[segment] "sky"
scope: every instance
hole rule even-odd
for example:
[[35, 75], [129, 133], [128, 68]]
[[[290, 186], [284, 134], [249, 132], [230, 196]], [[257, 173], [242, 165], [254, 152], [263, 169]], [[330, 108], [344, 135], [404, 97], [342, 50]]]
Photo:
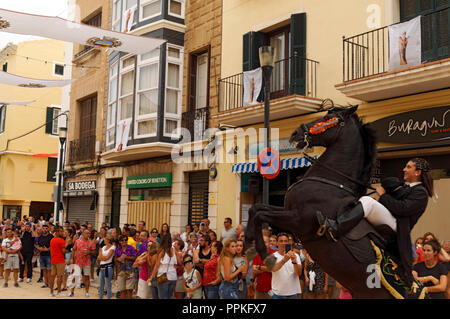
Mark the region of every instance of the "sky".
[[[68, 0], [0, 0], [0, 8], [20, 12], [50, 16], [58, 16], [62, 18], [67, 18], [68, 8]], [[10, 41], [16, 44], [23, 41], [28, 41], [42, 38], [34, 36], [19, 35], [0, 31], [0, 50], [4, 48]]]

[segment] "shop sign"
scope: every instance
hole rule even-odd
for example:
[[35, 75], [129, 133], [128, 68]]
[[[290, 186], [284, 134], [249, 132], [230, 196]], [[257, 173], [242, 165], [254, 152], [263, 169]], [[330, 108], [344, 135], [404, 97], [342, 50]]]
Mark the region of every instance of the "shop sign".
[[415, 111], [407, 112], [380, 119], [369, 124], [376, 132], [378, 142], [382, 142], [404, 144], [432, 142], [446, 140], [450, 139], [450, 106], [444, 106], [440, 107], [430, 108]]
[[96, 190], [96, 181], [94, 180], [90, 180], [92, 181], [84, 181], [68, 182], [67, 185], [67, 190], [69, 191], [73, 191], [92, 190]]
[[130, 189], [145, 188], [171, 187], [172, 181], [172, 173], [165, 173], [161, 174], [152, 174], [148, 175], [136, 176], [127, 177], [126, 182], [126, 188]]

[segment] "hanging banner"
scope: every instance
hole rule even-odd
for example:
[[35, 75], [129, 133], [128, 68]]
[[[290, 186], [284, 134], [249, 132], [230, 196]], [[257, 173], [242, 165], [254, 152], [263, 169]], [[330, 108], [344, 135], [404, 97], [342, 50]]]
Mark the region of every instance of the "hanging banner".
[[262, 86], [262, 68], [258, 68], [250, 71], [243, 72], [244, 95], [243, 106], [250, 105], [259, 103], [257, 99], [260, 93]]
[[[0, 84], [4, 84], [28, 88], [35, 88], [58, 87], [63, 87], [70, 84], [77, 79], [57, 80], [46, 80], [29, 78], [23, 77], [5, 72], [0, 70]], [[22, 102], [28, 104], [31, 102]], [[13, 104], [18, 104], [16, 103], [10, 103]]]
[[392, 25], [388, 27], [389, 39], [389, 62], [388, 71], [393, 71], [421, 64], [421, 17], [420, 16], [403, 23]]
[[123, 120], [118, 123], [118, 131], [116, 137], [116, 147], [115, 151], [118, 152], [125, 151], [127, 148], [128, 140], [131, 124], [131, 119], [125, 119], [127, 120]]
[[123, 13], [122, 22], [122, 27], [121, 29], [123, 33], [126, 33], [130, 31], [133, 24], [135, 11], [136, 10], [128, 9]]
[[110, 49], [136, 54], [143, 54], [151, 51], [163, 44], [167, 40], [154, 38], [143, 36], [137, 36], [113, 31], [74, 22], [57, 17], [53, 17], [29, 14], [2, 9], [0, 9], [0, 31], [19, 34], [39, 36], [64, 41], [104, 48], [112, 48]]

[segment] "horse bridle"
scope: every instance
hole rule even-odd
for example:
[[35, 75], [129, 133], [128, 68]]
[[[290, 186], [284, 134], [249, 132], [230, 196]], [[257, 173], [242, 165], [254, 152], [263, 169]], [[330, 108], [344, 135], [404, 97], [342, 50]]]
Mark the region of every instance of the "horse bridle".
[[[305, 145], [301, 151], [303, 157], [307, 159], [310, 163], [316, 164], [325, 168], [347, 179], [360, 186], [374, 190], [376, 190], [369, 185], [366, 185], [357, 180], [352, 177], [345, 174], [330, 166], [326, 164], [322, 163], [314, 158], [305, 153], [309, 146], [312, 138], [308, 128], [305, 123], [300, 126], [304, 131], [304, 141]], [[339, 127], [336, 131], [334, 141], [336, 141], [339, 135], [341, 129], [345, 126], [345, 122], [343, 118], [338, 114], [336, 116], [339, 120]], [[342, 189], [349, 189], [340, 184], [330, 181], [330, 184], [335, 185]]]

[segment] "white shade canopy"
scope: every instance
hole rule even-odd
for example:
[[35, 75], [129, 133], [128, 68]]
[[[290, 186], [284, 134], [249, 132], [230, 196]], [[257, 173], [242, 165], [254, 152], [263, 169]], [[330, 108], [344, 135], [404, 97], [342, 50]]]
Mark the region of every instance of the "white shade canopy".
[[167, 40], [153, 38], [142, 36], [137, 36], [108, 30], [70, 21], [57, 17], [53, 17], [29, 14], [2, 9], [0, 9], [0, 31], [19, 34], [39, 36], [58, 40], [71, 42], [99, 47], [108, 48], [135, 54], [143, 54], [151, 51], [163, 44]]
[[29, 101], [10, 101], [0, 100], [0, 105], [27, 105], [32, 103], [36, 101], [35, 100]]
[[5, 84], [9, 85], [16, 86], [31, 88], [59, 87], [62, 87], [70, 84], [77, 79], [57, 80], [47, 80], [28, 78], [15, 75], [2, 71], [0, 71], [0, 84]]

